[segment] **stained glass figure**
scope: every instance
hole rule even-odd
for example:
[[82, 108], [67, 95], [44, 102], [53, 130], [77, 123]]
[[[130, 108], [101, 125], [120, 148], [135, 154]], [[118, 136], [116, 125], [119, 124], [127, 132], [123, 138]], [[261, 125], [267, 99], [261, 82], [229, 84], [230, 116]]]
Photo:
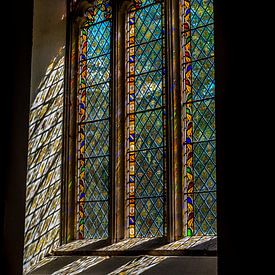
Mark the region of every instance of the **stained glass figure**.
[[127, 71], [128, 97], [127, 108], [128, 138], [127, 161], [128, 172], [127, 183], [128, 225], [128, 235], [130, 238], [139, 237], [150, 237], [163, 236], [165, 233], [165, 191], [166, 187], [165, 164], [165, 132], [166, 118], [165, 95], [165, 63], [164, 54], [165, 50], [164, 15], [164, 5], [163, 1], [147, 0], [135, 1], [129, 9], [127, 27], [128, 31], [127, 48]]
[[110, 142], [110, 85], [111, 77], [110, 73], [111, 43], [112, 11], [111, 2], [107, 0], [101, 1], [93, 1], [91, 7], [87, 10], [85, 15], [87, 19], [80, 29], [80, 41], [79, 68], [80, 78], [78, 94], [78, 190], [77, 205], [78, 203], [78, 239], [86, 238], [99, 239], [108, 238], [109, 193], [110, 172], [109, 170], [110, 150], [109, 146]]
[[201, 235], [216, 235], [216, 171], [215, 148], [215, 102], [214, 98], [215, 94], [214, 67], [214, 31], [213, 0], [180, 0], [182, 15], [182, 58], [183, 62], [182, 66], [183, 74], [183, 113], [184, 161], [184, 186], [185, 208], [184, 219], [186, 226], [186, 236]]

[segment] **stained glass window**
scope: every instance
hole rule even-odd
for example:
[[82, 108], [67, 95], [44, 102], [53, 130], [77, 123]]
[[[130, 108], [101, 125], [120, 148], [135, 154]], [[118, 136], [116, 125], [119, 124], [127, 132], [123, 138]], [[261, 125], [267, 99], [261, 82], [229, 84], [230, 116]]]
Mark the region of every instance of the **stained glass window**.
[[197, 235], [215, 235], [217, 231], [216, 228], [216, 171], [215, 148], [215, 108], [214, 53], [214, 29], [213, 6], [213, 0], [181, 0], [182, 20], [182, 38], [183, 102], [182, 101], [183, 111], [184, 161], [184, 185], [185, 207], [184, 219], [188, 236]]
[[165, 95], [165, 65], [164, 54], [165, 44], [164, 40], [165, 36], [164, 31], [164, 5], [163, 1], [147, 0], [135, 1], [128, 11], [127, 34], [127, 82], [128, 86], [127, 105], [127, 133], [128, 137], [127, 158], [127, 167], [128, 171], [127, 182], [128, 229], [128, 237], [150, 237], [163, 236], [165, 233], [165, 205], [164, 201], [166, 185], [165, 180], [165, 132], [166, 118]]
[[78, 195], [77, 200], [78, 208], [78, 238], [108, 238], [109, 193], [110, 173], [109, 169], [110, 143], [110, 85], [111, 77], [110, 70], [111, 50], [112, 10], [110, 1], [104, 0], [102, 1], [93, 1], [91, 7], [87, 10], [85, 15], [87, 19], [80, 29], [80, 42], [79, 69], [80, 77], [78, 95], [78, 139], [79, 143], [78, 158]]

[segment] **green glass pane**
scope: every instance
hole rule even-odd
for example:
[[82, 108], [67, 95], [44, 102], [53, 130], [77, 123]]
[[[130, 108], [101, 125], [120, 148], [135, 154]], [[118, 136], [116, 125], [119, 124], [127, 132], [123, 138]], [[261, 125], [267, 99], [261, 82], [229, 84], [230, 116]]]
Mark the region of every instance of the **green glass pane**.
[[216, 235], [217, 233], [216, 212], [216, 193], [214, 192], [208, 192], [206, 193], [195, 193], [194, 196], [194, 235]]
[[200, 26], [208, 24], [213, 23], [214, 19], [213, 8], [213, 0], [191, 0], [191, 28], [195, 28]]
[[202, 101], [198, 101], [193, 103], [192, 109], [193, 113], [193, 140], [194, 142], [199, 141], [206, 141], [210, 139], [215, 139], [215, 101], [213, 100], [204, 100]]
[[163, 195], [163, 185], [164, 187], [163, 178], [163, 163], [164, 159], [163, 153], [163, 149], [157, 149], [153, 150], [140, 151], [136, 153], [136, 183], [135, 194], [136, 198], [144, 197], [157, 196]]
[[98, 200], [107, 200], [108, 198], [109, 173], [109, 158], [107, 157], [99, 157], [95, 158], [87, 159], [85, 161], [85, 184], [86, 188], [85, 193], [85, 200], [89, 201]]
[[84, 204], [84, 213], [85, 217], [84, 222], [84, 235], [86, 239], [90, 238], [95, 239], [107, 238], [108, 236], [108, 209], [109, 211], [108, 201], [104, 201], [102, 202], [88, 202]]
[[135, 43], [138, 44], [150, 41], [151, 40], [158, 39], [162, 38], [162, 16], [161, 5], [154, 5], [137, 11], [135, 15]]
[[148, 149], [154, 147], [159, 147], [164, 145], [163, 140], [163, 119], [162, 110], [154, 110], [156, 111], [151, 111], [143, 113], [140, 113], [136, 114], [136, 123], [135, 127], [136, 135], [136, 150], [141, 149]]
[[161, 198], [140, 199], [136, 199], [135, 213], [136, 227], [136, 237], [152, 237], [163, 236], [164, 232], [163, 233], [163, 228], [164, 224], [163, 223], [164, 219], [163, 214], [164, 209], [163, 208], [164, 205], [162, 196]]
[[163, 81], [162, 71], [157, 71], [155, 72], [138, 76], [135, 79], [135, 92], [136, 90], [135, 99], [135, 110], [137, 111], [141, 111], [145, 110], [152, 109], [162, 106], [163, 102], [162, 97], [162, 84], [163, 86], [162, 79]]
[[104, 155], [108, 154], [109, 150], [109, 121], [107, 120], [102, 120], [104, 121], [99, 121], [85, 124], [85, 157], [91, 157]]
[[195, 143], [193, 146], [193, 162], [194, 180], [195, 182], [194, 187], [195, 191], [211, 191], [216, 190], [216, 157], [215, 142], [214, 141], [210, 142]]
[[214, 65], [214, 58], [210, 58], [198, 61], [192, 63], [192, 100], [198, 100], [216, 96], [215, 95], [215, 86]]
[[192, 61], [203, 58], [209, 57], [214, 55], [214, 25], [212, 24], [207, 26], [199, 28], [196, 29], [191, 31], [191, 53]]
[[87, 115], [86, 120], [87, 121], [97, 120], [107, 118], [109, 117], [109, 83], [105, 83], [103, 84], [91, 87], [86, 89], [86, 111]]

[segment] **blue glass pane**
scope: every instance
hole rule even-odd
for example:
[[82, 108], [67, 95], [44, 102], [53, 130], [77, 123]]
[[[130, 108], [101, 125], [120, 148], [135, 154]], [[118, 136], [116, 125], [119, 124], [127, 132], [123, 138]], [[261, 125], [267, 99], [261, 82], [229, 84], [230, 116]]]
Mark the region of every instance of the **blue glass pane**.
[[87, 58], [91, 58], [99, 55], [106, 54], [110, 52], [110, 33], [111, 23], [110, 21], [106, 21], [101, 23], [100, 23], [89, 27], [87, 33], [87, 39], [88, 37], [87, 44], [88, 49], [87, 54]]
[[138, 74], [152, 71], [162, 69], [163, 64], [162, 51], [162, 40], [152, 42], [148, 43], [137, 46], [135, 48], [136, 67], [135, 74]]
[[150, 41], [151, 40], [158, 39], [162, 38], [162, 29], [161, 18], [162, 14], [161, 7], [160, 5], [154, 5], [137, 11], [135, 17], [135, 43], [138, 44]]

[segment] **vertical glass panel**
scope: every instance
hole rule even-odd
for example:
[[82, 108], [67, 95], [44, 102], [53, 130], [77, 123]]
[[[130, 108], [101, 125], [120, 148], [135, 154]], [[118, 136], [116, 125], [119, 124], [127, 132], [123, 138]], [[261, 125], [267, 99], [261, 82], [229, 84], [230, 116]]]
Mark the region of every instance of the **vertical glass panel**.
[[85, 15], [87, 19], [81, 28], [80, 33], [80, 43], [79, 66], [80, 79], [78, 93], [78, 194], [77, 198], [78, 220], [78, 239], [88, 238], [99, 239], [108, 237], [109, 194], [110, 173], [109, 169], [110, 165], [109, 161], [110, 127], [110, 87], [111, 33], [112, 21], [111, 4], [109, 0], [103, 1], [94, 1], [91, 7], [87, 10]]
[[215, 143], [215, 98], [214, 59], [214, 31], [213, 8], [213, 0], [180, 0], [182, 28], [182, 76], [183, 82], [182, 107], [182, 114], [184, 149], [184, 206], [185, 206], [184, 217], [185, 231], [188, 236], [197, 235], [216, 235], [216, 165], [215, 152], [216, 148]]
[[128, 141], [127, 168], [128, 177], [127, 188], [128, 222], [128, 234], [130, 238], [135, 237], [155, 237], [165, 235], [165, 208], [164, 199], [166, 186], [165, 165], [165, 127], [166, 123], [165, 98], [165, 90], [164, 29], [163, 21], [164, 17], [164, 3], [161, 1], [150, 0], [146, 1], [135, 1], [129, 10], [127, 28], [128, 28], [127, 45], [127, 82], [128, 86], [127, 105]]

